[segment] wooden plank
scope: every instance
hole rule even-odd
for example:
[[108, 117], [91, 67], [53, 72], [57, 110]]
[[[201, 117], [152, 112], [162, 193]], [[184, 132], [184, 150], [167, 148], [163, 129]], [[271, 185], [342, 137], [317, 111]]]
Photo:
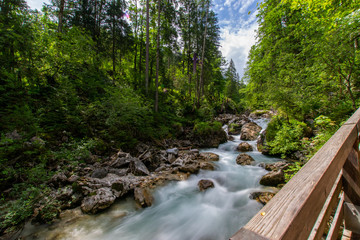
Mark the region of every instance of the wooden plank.
[[330, 193], [326, 201], [312, 230], [312, 231], [309, 236], [308, 239], [315, 239], [317, 240], [322, 238], [324, 231], [325, 228], [332, 212], [339, 200], [339, 195], [342, 188], [342, 172], [341, 170]]
[[334, 216], [333, 221], [329, 230], [326, 240], [334, 240], [338, 238], [340, 226], [343, 222], [343, 218], [344, 210], [343, 212], [344, 197], [344, 193], [342, 193], [340, 199], [337, 209]]
[[355, 124], [357, 125], [359, 130], [360, 130], [360, 107], [346, 122], [344, 125], [351, 124]]
[[315, 155], [275, 196], [261, 211], [266, 214], [263, 216], [256, 214], [244, 227], [244, 229], [254, 232], [266, 238], [273, 239], [307, 239], [310, 233], [326, 199], [331, 190], [334, 183], [347, 158], [358, 135], [356, 126], [347, 124], [341, 127], [332, 137]]
[[[343, 172], [343, 176], [344, 182], [343, 180], [344, 191], [346, 195], [350, 200], [352, 203], [356, 205], [360, 205], [360, 188], [358, 184], [360, 182], [355, 182], [354, 180], [346, 170], [344, 168]], [[359, 181], [360, 177], [357, 175], [356, 181]]]
[[[357, 149], [353, 148], [348, 157], [347, 162], [349, 162], [352, 166], [357, 172], [359, 175], [359, 162], [358, 153]], [[356, 145], [357, 143], [359, 141], [356, 141]]]
[[344, 228], [343, 233], [341, 240], [351, 240], [352, 232], [351, 231]]
[[234, 236], [229, 239], [232, 240], [271, 240], [269, 239], [264, 237], [258, 234], [246, 229], [242, 228], [234, 235]]

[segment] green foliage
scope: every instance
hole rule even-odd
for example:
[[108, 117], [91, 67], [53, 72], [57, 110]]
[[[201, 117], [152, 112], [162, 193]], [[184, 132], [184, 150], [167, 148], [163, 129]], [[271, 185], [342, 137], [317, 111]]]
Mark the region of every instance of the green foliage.
[[277, 131], [273, 140], [267, 142], [271, 149], [270, 152], [272, 154], [280, 154], [284, 158], [291, 153], [301, 149], [301, 140], [304, 136], [305, 130], [307, 127], [305, 123], [299, 122], [294, 120], [289, 123], [283, 122], [281, 128]]
[[304, 147], [307, 151], [308, 152], [307, 156], [309, 160], [326, 142], [327, 142], [335, 132], [337, 130], [338, 126], [329, 117], [322, 115], [321, 115], [314, 120], [314, 124], [316, 128], [316, 134], [313, 138], [304, 140], [303, 143]]
[[287, 0], [282, 1], [266, 0], [261, 3], [259, 10], [259, 19], [258, 42], [251, 48], [245, 79], [248, 84], [246, 88], [247, 105], [257, 108], [271, 106], [285, 113], [288, 117], [303, 121], [307, 118], [313, 118], [320, 114], [324, 113], [336, 121], [341, 120], [356, 109], [359, 103], [359, 83], [358, 74], [360, 70], [359, 65], [359, 48], [353, 47], [359, 45], [355, 36], [360, 24], [359, 17], [359, 1], [346, 1], [341, 4], [330, 4], [332, 1], [310, 1]]
[[195, 124], [193, 131], [196, 135], [211, 135], [211, 134], [216, 132], [221, 131], [222, 127], [220, 122], [214, 121], [216, 122], [199, 122]]
[[284, 173], [285, 179], [286, 184], [302, 167], [302, 164], [300, 162], [296, 162], [293, 164], [289, 165], [289, 166], [285, 171], [284, 169], [285, 175]]
[[286, 121], [284, 118], [279, 115], [275, 115], [271, 120], [268, 125], [266, 131], [266, 140], [268, 141], [272, 141], [274, 140], [277, 133], [281, 128], [284, 121]]
[[38, 187], [30, 186], [26, 190], [22, 191], [20, 196], [17, 200], [1, 204], [6, 204], [5, 213], [4, 210], [0, 213], [1, 218], [0, 225], [0, 229], [5, 229], [12, 226], [16, 225], [28, 218], [33, 214], [33, 208], [35, 204], [40, 200], [41, 195], [41, 191]]

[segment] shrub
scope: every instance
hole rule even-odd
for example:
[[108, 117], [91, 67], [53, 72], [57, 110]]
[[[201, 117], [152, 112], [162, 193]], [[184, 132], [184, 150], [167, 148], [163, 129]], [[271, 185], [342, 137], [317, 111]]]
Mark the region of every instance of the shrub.
[[196, 135], [207, 135], [213, 133], [217, 133], [215, 132], [221, 131], [222, 127], [220, 122], [214, 121], [216, 122], [200, 122], [195, 124], [193, 131]]
[[307, 127], [305, 123], [293, 120], [289, 123], [283, 122], [281, 128], [277, 131], [276, 131], [274, 139], [272, 141], [268, 141], [268, 145], [271, 147], [270, 154], [281, 154], [282, 158], [284, 158], [288, 155], [295, 151], [300, 150], [301, 146], [301, 139], [303, 138], [305, 131]]

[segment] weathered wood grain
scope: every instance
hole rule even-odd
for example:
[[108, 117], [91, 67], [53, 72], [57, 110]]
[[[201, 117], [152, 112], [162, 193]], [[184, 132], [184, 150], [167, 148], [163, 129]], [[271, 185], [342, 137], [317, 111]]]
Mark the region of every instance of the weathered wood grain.
[[308, 240], [313, 239], [317, 240], [322, 238], [324, 231], [325, 228], [332, 212], [337, 205], [339, 200], [339, 195], [342, 188], [342, 172], [341, 170], [330, 193], [324, 205], [314, 226], [308, 238]]
[[326, 240], [335, 240], [338, 238], [340, 226], [343, 222], [343, 216], [344, 212], [343, 208], [344, 200], [344, 195], [342, 192], [337, 208], [328, 234]]

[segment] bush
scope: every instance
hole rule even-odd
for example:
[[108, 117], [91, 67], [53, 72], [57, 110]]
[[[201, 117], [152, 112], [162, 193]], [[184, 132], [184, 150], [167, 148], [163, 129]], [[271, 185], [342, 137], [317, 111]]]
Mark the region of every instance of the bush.
[[301, 139], [303, 138], [306, 131], [307, 127], [305, 123], [293, 120], [289, 122], [291, 123], [283, 122], [280, 129], [276, 131], [274, 139], [272, 141], [268, 141], [268, 145], [271, 147], [270, 153], [275, 155], [280, 153], [283, 159], [284, 158], [293, 152], [297, 151], [301, 149]]
[[220, 122], [214, 121], [216, 122], [202, 122], [196, 123], [193, 129], [193, 132], [197, 135], [208, 135], [214, 133], [215, 133], [222, 130], [222, 126]]

